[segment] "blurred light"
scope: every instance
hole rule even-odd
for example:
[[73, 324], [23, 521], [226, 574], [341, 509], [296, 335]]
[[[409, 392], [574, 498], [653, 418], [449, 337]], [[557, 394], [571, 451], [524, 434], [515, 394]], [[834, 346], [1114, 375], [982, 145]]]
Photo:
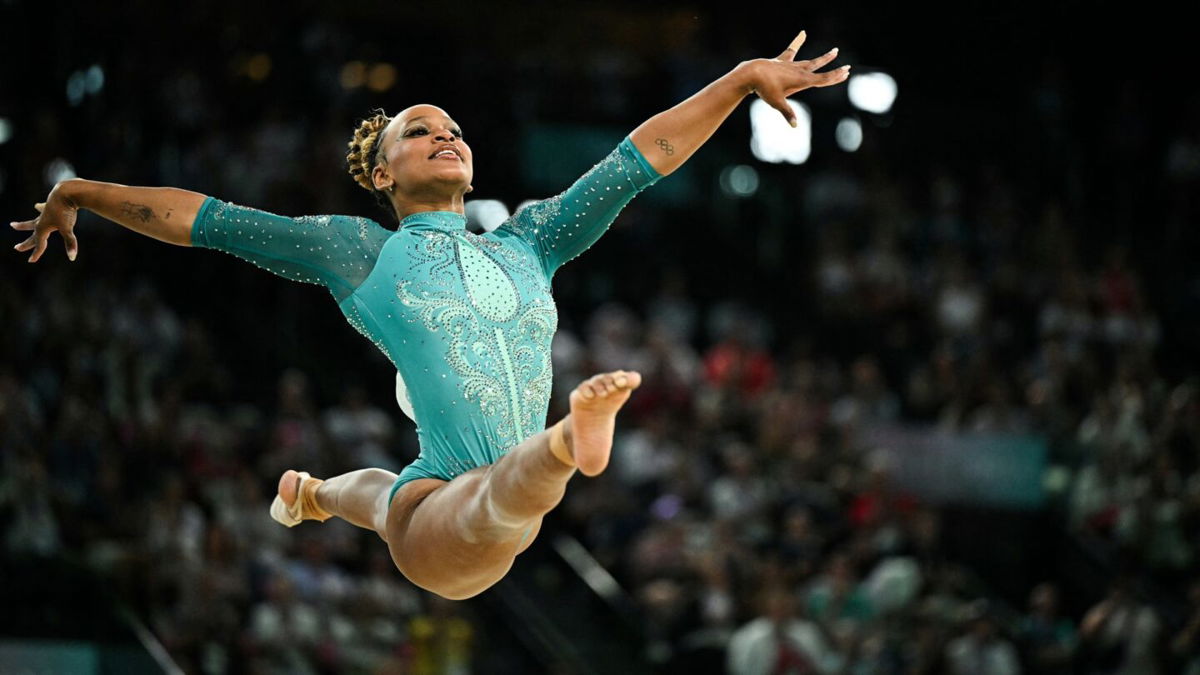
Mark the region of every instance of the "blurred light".
[[389, 90], [395, 85], [397, 78], [397, 72], [395, 67], [387, 63], [377, 63], [372, 66], [367, 75], [367, 87], [373, 91], [378, 92], [383, 92]]
[[897, 96], [898, 88], [895, 79], [883, 72], [870, 73], [851, 75], [848, 85], [848, 95], [851, 103], [860, 109], [869, 112], [881, 114], [886, 113], [890, 110]]
[[8, 141], [12, 136], [12, 123], [6, 118], [0, 117], [0, 145], [1, 145]]
[[848, 117], [842, 119], [837, 126], [835, 134], [838, 145], [843, 150], [849, 152], [855, 152], [861, 145], [863, 137], [862, 127], [860, 123], [857, 119]]
[[272, 64], [270, 57], [264, 53], [259, 53], [252, 56], [246, 61], [245, 72], [248, 77], [255, 81], [261, 81], [267, 78], [271, 72]]
[[366, 69], [364, 64], [360, 61], [350, 61], [345, 64], [341, 70], [340, 75], [340, 84], [345, 89], [355, 89], [364, 85], [366, 74]]
[[60, 158], [56, 158], [46, 165], [43, 175], [47, 185], [51, 187], [60, 182], [66, 180], [77, 177], [72, 165], [64, 159]]
[[748, 197], [755, 194], [759, 186], [759, 178], [757, 172], [753, 167], [746, 165], [737, 165], [724, 168], [720, 175], [720, 184], [723, 191], [728, 195], [736, 197]]
[[[673, 519], [681, 513], [685, 506], [683, 500], [680, 496], [672, 494], [668, 494], [660, 497], [651, 504], [649, 511], [655, 516], [664, 521]], [[784, 125], [791, 128], [785, 121]]]
[[506, 206], [500, 200], [487, 199], [471, 200], [465, 204], [465, 215], [469, 221], [476, 221], [484, 231], [491, 232], [501, 225], [510, 215]]
[[96, 64], [91, 66], [86, 72], [85, 79], [85, 87], [88, 94], [96, 94], [103, 88], [105, 81], [104, 71], [100, 65]]
[[67, 80], [66, 95], [69, 105], [76, 106], [80, 104], [86, 92], [86, 79], [83, 71], [74, 71]]
[[806, 106], [801, 103], [788, 99], [788, 103], [794, 112], [797, 124], [796, 128], [791, 127], [781, 113], [773, 108], [760, 98], [751, 103], [750, 112], [752, 130], [751, 151], [757, 159], [767, 162], [800, 164], [806, 161], [809, 156], [811, 148], [811, 117]]
[[1063, 466], [1055, 464], [1047, 467], [1043, 474], [1043, 489], [1050, 494], [1062, 494], [1069, 488], [1072, 477], [1071, 470]]

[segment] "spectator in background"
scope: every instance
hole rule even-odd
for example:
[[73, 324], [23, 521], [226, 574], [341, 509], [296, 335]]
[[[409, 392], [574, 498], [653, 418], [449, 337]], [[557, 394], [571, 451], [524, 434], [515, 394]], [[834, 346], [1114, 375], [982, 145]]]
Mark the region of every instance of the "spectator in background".
[[1188, 596], [1189, 602], [1188, 615], [1184, 624], [1171, 640], [1170, 647], [1172, 660], [1182, 675], [1200, 675], [1200, 581], [1193, 581], [1190, 587]]
[[62, 545], [59, 525], [51, 504], [51, 488], [44, 463], [39, 458], [31, 457], [19, 462], [11, 462], [17, 470], [7, 475], [0, 484], [0, 506], [10, 524], [6, 532], [5, 549], [12, 554], [34, 554], [48, 556], [57, 553]]
[[645, 369], [641, 355], [641, 341], [642, 325], [637, 316], [626, 306], [618, 303], [610, 303], [597, 308], [592, 314], [587, 325], [588, 345], [594, 370], [616, 370], [623, 368], [640, 371]]
[[832, 406], [830, 416], [833, 422], [841, 426], [871, 426], [895, 421], [899, 414], [899, 400], [888, 388], [876, 360], [870, 357], [860, 357], [851, 366], [851, 389], [847, 394], [839, 398]]
[[902, 491], [895, 490], [892, 483], [892, 465], [895, 460], [884, 451], [878, 449], [868, 457], [860, 490], [852, 498], [847, 509], [847, 518], [852, 525], [867, 531], [873, 531], [877, 528], [893, 527], [898, 518], [906, 518], [915, 512], [919, 505], [915, 497]]
[[664, 271], [657, 294], [649, 303], [646, 316], [652, 317], [655, 327], [670, 334], [670, 338], [681, 343], [689, 343], [694, 337], [698, 320], [698, 310], [695, 301], [688, 291], [688, 279], [678, 267], [673, 267]]
[[854, 570], [854, 564], [850, 556], [844, 552], [836, 552], [831, 556], [825, 572], [819, 576], [809, 585], [806, 595], [806, 604], [808, 616], [824, 625], [830, 625], [839, 621], [848, 621], [857, 624], [865, 623], [872, 617], [873, 611], [869, 597]]
[[323, 418], [325, 430], [339, 454], [338, 461], [349, 466], [372, 466], [394, 471], [399, 470], [388, 451], [394, 437], [394, 428], [391, 418], [378, 407], [370, 404], [366, 390], [360, 385], [351, 385], [344, 390], [342, 404], [325, 412]]
[[1035, 587], [1031, 593], [1028, 611], [1020, 622], [1018, 638], [1030, 675], [1067, 675], [1072, 672], [1072, 660], [1076, 643], [1076, 632], [1072, 622], [1059, 614], [1058, 590], [1053, 584], [1043, 583]]
[[714, 517], [719, 520], [735, 521], [752, 536], [764, 536], [767, 526], [763, 521], [765, 510], [771, 495], [770, 486], [759, 469], [757, 459], [752, 448], [737, 440], [726, 443], [722, 448], [721, 453], [725, 469], [724, 473], [711, 483], [708, 491], [710, 509]]
[[305, 674], [316, 672], [311, 658], [318, 642], [322, 636], [323, 624], [321, 616], [317, 608], [297, 597], [292, 583], [285, 575], [275, 574], [268, 581], [266, 598], [252, 609], [250, 617], [249, 636], [253, 669], [260, 672]]
[[411, 671], [414, 675], [466, 675], [471, 672], [471, 649], [476, 634], [473, 626], [462, 613], [460, 604], [430, 594], [429, 613], [412, 618], [408, 627], [413, 649]]
[[1156, 646], [1161, 629], [1161, 622], [1153, 608], [1135, 597], [1129, 578], [1121, 578], [1114, 583], [1107, 597], [1089, 610], [1082, 620], [1079, 633], [1081, 642], [1083, 671], [1086, 675], [1158, 675], [1160, 671]]
[[779, 587], [766, 589], [763, 594], [761, 616], [739, 628], [730, 639], [727, 654], [727, 667], [730, 675], [773, 675], [777, 673], [835, 673], [840, 666], [840, 658], [828, 646], [817, 625], [796, 615], [796, 601], [789, 590]]
[[946, 337], [967, 346], [967, 341], [979, 335], [982, 328], [986, 306], [986, 300], [983, 290], [964, 260], [955, 255], [949, 257], [944, 281], [938, 291], [935, 303], [935, 309], [939, 327]]
[[709, 350], [704, 357], [705, 376], [709, 384], [719, 388], [725, 388], [738, 395], [752, 399], [763, 393], [775, 378], [775, 363], [767, 352], [752, 344], [748, 322], [736, 322], [730, 328], [728, 336]]
[[1134, 487], [1129, 472], [1121, 470], [1121, 462], [1115, 453], [1106, 453], [1080, 470], [1075, 479], [1070, 497], [1068, 517], [1072, 527], [1078, 530], [1106, 534], [1113, 531], [1122, 504], [1132, 497]]
[[1019, 675], [1021, 669], [1016, 650], [1010, 642], [999, 634], [995, 619], [988, 607], [977, 605], [973, 610], [974, 615], [968, 620], [966, 633], [948, 643], [946, 657], [950, 675]]
[[188, 497], [186, 484], [181, 475], [171, 474], [164, 481], [158, 499], [150, 503], [145, 511], [146, 519], [144, 534], [146, 550], [149, 555], [162, 561], [162, 565], [185, 570], [198, 566], [201, 562], [205, 536], [206, 520], [203, 511]]
[[778, 545], [781, 562], [786, 569], [793, 570], [800, 576], [805, 578], [814, 573], [822, 557], [822, 552], [825, 546], [825, 537], [814, 524], [812, 510], [807, 505], [799, 504], [790, 508], [784, 515]]

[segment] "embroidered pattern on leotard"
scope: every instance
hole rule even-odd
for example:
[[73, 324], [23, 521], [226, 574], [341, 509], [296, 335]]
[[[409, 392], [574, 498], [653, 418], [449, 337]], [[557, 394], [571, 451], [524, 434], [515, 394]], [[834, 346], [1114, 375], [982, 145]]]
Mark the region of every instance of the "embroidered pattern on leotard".
[[[553, 379], [548, 346], [557, 324], [557, 313], [551, 300], [536, 297], [523, 307], [510, 269], [525, 275], [528, 263], [503, 247], [480, 236], [431, 232], [424, 236], [417, 257], [430, 265], [429, 284], [406, 279], [396, 283], [396, 294], [403, 304], [414, 309], [428, 330], [447, 336], [446, 362], [459, 378], [459, 388], [466, 400], [476, 403], [484, 415], [495, 420], [498, 447], [507, 450], [541, 427], [540, 406], [528, 404], [548, 400]], [[508, 265], [501, 264], [488, 253], [495, 251]], [[538, 276], [538, 288], [549, 285]]]

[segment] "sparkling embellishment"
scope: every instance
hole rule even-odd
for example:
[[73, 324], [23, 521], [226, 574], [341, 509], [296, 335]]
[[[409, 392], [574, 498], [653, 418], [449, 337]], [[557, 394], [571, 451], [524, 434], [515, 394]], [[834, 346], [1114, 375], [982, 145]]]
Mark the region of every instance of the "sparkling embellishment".
[[[625, 205], [641, 190], [657, 181], [661, 176], [648, 176], [642, 169], [636, 155], [640, 154], [627, 138], [564, 192], [551, 198], [528, 204], [497, 229], [506, 229], [519, 235], [547, 261], [547, 273], [552, 274], [558, 267], [582, 253], [603, 234]], [[619, 198], [606, 200], [600, 195], [594, 205], [589, 194], [600, 192], [599, 187], [609, 192], [614, 185], [620, 191], [626, 183], [633, 189]], [[566, 219], [570, 219], [572, 229], [570, 237], [563, 238]]]
[[[491, 440], [486, 457], [469, 468], [494, 461], [501, 450], [509, 448], [543, 426], [549, 399], [550, 364], [549, 347], [557, 317], [550, 294], [550, 287], [536, 260], [520, 249], [505, 245], [492, 236], [471, 234], [457, 228], [440, 228], [447, 222], [428, 222], [423, 219], [406, 224], [405, 233], [411, 233], [413, 245], [408, 250], [412, 268], [394, 280], [395, 297], [430, 335], [437, 336], [444, 365], [456, 377], [452, 380], [435, 371], [427, 375], [457, 388], [458, 397], [477, 408], [487, 422], [477, 430]], [[515, 395], [529, 387], [543, 396], [525, 397]], [[422, 392], [432, 383], [423, 379]], [[532, 295], [523, 300], [522, 290]]]
[[397, 366], [397, 403], [418, 421], [420, 457], [401, 474], [401, 481], [425, 475], [447, 479], [499, 459], [526, 436], [544, 428], [553, 379], [550, 346], [558, 322], [549, 280], [557, 268], [595, 243], [633, 196], [661, 177], [643, 170], [644, 160], [628, 138], [562, 193], [521, 209], [493, 232], [478, 235], [466, 231], [464, 215], [445, 211], [415, 213], [403, 218], [396, 232], [367, 219], [342, 216], [289, 218], [213, 200], [206, 203], [192, 235], [196, 245], [228, 251], [285, 278], [326, 285], [349, 321]]
[[[211, 198], [194, 225], [194, 243], [198, 246], [222, 250], [287, 279], [326, 286], [340, 302], [350, 295], [371, 273], [385, 241], [393, 233], [367, 218], [322, 215], [291, 218]], [[335, 257], [325, 252], [324, 244], [331, 244], [339, 253]]]

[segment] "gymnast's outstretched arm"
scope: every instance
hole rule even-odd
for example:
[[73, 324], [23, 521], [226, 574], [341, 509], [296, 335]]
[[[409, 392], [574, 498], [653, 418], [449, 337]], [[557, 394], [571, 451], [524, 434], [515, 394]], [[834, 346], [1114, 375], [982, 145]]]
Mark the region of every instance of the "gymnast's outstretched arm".
[[808, 87], [833, 85], [846, 81], [848, 66], [824, 73], [813, 72], [827, 65], [836, 55], [835, 49], [811, 61], [792, 61], [805, 36], [803, 31], [777, 58], [747, 60], [685, 101], [648, 119], [634, 130], [605, 158], [560, 194], [525, 207], [497, 230], [500, 235], [511, 234], [525, 241], [541, 260], [547, 276], [552, 276], [558, 268], [590, 247], [606, 230], [624, 206], [639, 193], [682, 165], [715, 131], [748, 93], [755, 93], [793, 122], [794, 114], [785, 97]]
[[34, 250], [27, 262], [36, 263], [44, 253], [51, 233], [58, 232], [63, 238], [68, 258], [74, 260], [79, 250], [74, 231], [78, 210], [86, 209], [138, 233], [175, 245], [191, 246], [190, 227], [206, 197], [202, 194], [182, 189], [164, 187], [137, 187], [80, 179], [71, 179], [59, 183], [53, 188], [45, 202], [34, 207], [41, 213], [36, 219], [9, 224], [14, 230], [31, 232], [30, 237], [13, 247], [19, 252]]
[[796, 38], [779, 56], [772, 59], [761, 58], [742, 62], [729, 72], [686, 100], [646, 121], [630, 134], [630, 139], [660, 175], [668, 175], [685, 162], [714, 132], [748, 94], [755, 93], [782, 114], [795, 127], [794, 113], [786, 101], [787, 96], [808, 88], [834, 85], [845, 81], [849, 72], [849, 65], [823, 73], [815, 73], [838, 55], [836, 48], [815, 59], [794, 61], [795, 55], [807, 36], [803, 30]]
[[339, 301], [352, 292], [373, 268], [382, 245], [391, 231], [366, 218], [339, 215], [292, 217], [278, 215], [181, 189], [136, 187], [74, 179], [56, 185], [45, 203], [35, 206], [42, 214], [34, 220], [13, 224], [14, 229], [33, 233], [14, 248], [19, 251], [34, 250], [29, 262], [36, 262], [44, 252], [50, 234], [57, 231], [63, 236], [70, 260], [79, 252], [74, 230], [78, 209], [87, 209], [139, 233], [172, 244], [220, 250], [239, 257], [284, 278], [326, 286]]

